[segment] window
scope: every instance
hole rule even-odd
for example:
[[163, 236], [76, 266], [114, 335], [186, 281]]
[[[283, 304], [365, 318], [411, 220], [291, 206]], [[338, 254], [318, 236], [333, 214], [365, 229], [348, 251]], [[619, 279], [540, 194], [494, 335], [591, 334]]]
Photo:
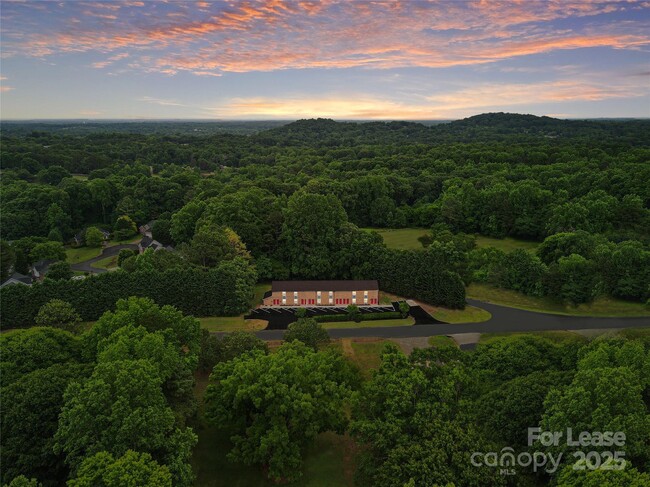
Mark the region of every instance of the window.
[[356, 304], [356, 291], [353, 291], [352, 294], [352, 303]]
[[286, 293], [284, 290], [282, 293], [282, 304], [285, 305], [286, 305]]
[[296, 292], [298, 291], [294, 292], [294, 301], [293, 299], [294, 304], [298, 304], [298, 292]]
[[329, 297], [328, 302], [329, 304], [333, 304], [334, 302], [334, 297], [333, 291], [329, 291]]
[[321, 305], [321, 291], [318, 291], [317, 294], [317, 304]]

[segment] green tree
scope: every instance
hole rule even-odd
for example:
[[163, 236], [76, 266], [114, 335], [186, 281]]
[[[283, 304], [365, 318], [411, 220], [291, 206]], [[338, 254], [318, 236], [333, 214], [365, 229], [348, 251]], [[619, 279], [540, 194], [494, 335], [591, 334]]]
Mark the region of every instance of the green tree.
[[362, 320], [362, 316], [360, 310], [358, 306], [353, 304], [351, 304], [346, 307], [346, 311], [352, 321], [359, 322]]
[[246, 249], [246, 247], [239, 237], [235, 232], [228, 228], [212, 226], [205, 226], [198, 229], [193, 237], [189, 246], [184, 248], [184, 252], [191, 262], [198, 264], [204, 267], [213, 267], [222, 261], [231, 260], [238, 257], [246, 259], [250, 259], [250, 255]]
[[81, 361], [81, 345], [78, 339], [71, 333], [58, 329], [47, 327], [36, 327], [24, 330], [17, 330], [12, 333], [0, 335], [0, 350], [2, 350], [2, 360], [0, 364], [0, 382], [3, 387], [19, 379], [24, 375], [38, 369], [43, 369], [58, 364], [75, 363]]
[[127, 299], [117, 300], [115, 312], [105, 312], [94, 325], [91, 330], [83, 335], [84, 351], [86, 357], [90, 360], [95, 359], [100, 348], [102, 341], [108, 339], [114, 332], [126, 326], [143, 327], [150, 332], [160, 331], [168, 343], [172, 343], [175, 349], [183, 352], [183, 357], [190, 370], [196, 369], [200, 347], [201, 335], [199, 322], [191, 316], [185, 316], [172, 306], [158, 306], [151, 299], [145, 298], [131, 297]]
[[50, 265], [48, 269], [46, 274], [46, 278], [56, 280], [70, 280], [73, 276], [73, 272], [71, 268], [70, 264], [64, 261], [58, 261]]
[[63, 402], [63, 394], [70, 382], [80, 380], [90, 375], [92, 368], [88, 365], [81, 365], [70, 362], [35, 370], [23, 375], [16, 381], [1, 389], [0, 413], [1, 430], [0, 441], [0, 460], [3, 466], [2, 478], [11, 478], [23, 474], [43, 480], [48, 485], [59, 485], [67, 479], [68, 471], [61, 456], [54, 454], [52, 449], [54, 442], [53, 437], [58, 427], [58, 418]]
[[135, 223], [128, 215], [123, 215], [118, 217], [115, 223], [114, 228], [114, 238], [117, 240], [124, 240], [136, 234], [137, 232], [137, 228]]
[[449, 348], [437, 351], [432, 349], [414, 351], [410, 360], [394, 346], [388, 345], [384, 348], [381, 365], [370, 381], [364, 383], [360, 394], [354, 397], [351, 433], [363, 446], [363, 452], [355, 480], [361, 485], [386, 486], [402, 485], [433, 486], [452, 484], [459, 485], [505, 485], [505, 480], [496, 470], [475, 468], [471, 465], [470, 456], [473, 451], [491, 451], [495, 446], [488, 443], [472, 424], [463, 421], [459, 393], [467, 388], [470, 377], [461, 361], [462, 351]]
[[41, 307], [34, 320], [38, 326], [58, 328], [71, 332], [77, 332], [82, 321], [80, 316], [70, 303], [59, 299], [52, 299]]
[[[626, 458], [631, 459], [633, 463], [643, 464], [650, 459], [646, 441], [650, 434], [650, 420], [643, 398], [644, 385], [640, 382], [638, 373], [627, 367], [600, 367], [596, 368], [583, 368], [577, 372], [571, 384], [565, 387], [555, 388], [550, 391], [545, 400], [545, 411], [540, 425], [543, 431], [566, 431], [568, 427], [575, 431], [623, 431], [626, 436], [625, 444]], [[565, 442], [549, 449], [561, 452], [571, 448]], [[597, 451], [610, 450], [610, 447], [594, 445], [590, 447]]]
[[218, 353], [218, 361], [223, 362], [232, 360], [248, 352], [258, 350], [264, 353], [268, 353], [268, 346], [265, 341], [257, 337], [252, 333], [241, 331], [236, 331], [225, 335], [219, 340], [217, 349]]
[[583, 257], [577, 254], [572, 254], [569, 256], [560, 258], [557, 263], [550, 266], [548, 274], [545, 279], [546, 294], [573, 304], [578, 304], [591, 301], [598, 293], [599, 276], [597, 274], [594, 262]]
[[106, 451], [100, 452], [84, 460], [80, 466], [76, 478], [68, 482], [68, 487], [172, 487], [172, 477], [167, 467], [159, 465], [148, 453], [139, 453], [129, 449], [124, 455], [117, 459]]
[[284, 335], [284, 341], [288, 343], [295, 340], [299, 341], [311, 348], [315, 350], [318, 350], [320, 346], [329, 343], [330, 339], [328, 333], [322, 326], [322, 325], [312, 318], [300, 318], [295, 322], [290, 324]]
[[601, 469], [591, 470], [587, 469], [583, 470], [575, 470], [572, 465], [566, 466], [559, 474], [557, 480], [557, 485], [561, 487], [645, 487], [650, 484], [650, 474], [640, 472], [635, 468], [633, 468], [628, 464], [623, 470], [609, 470]]
[[159, 218], [153, 223], [152, 233], [152, 237], [164, 245], [170, 245], [174, 242], [171, 236], [171, 219], [165, 219]]
[[104, 451], [116, 456], [122, 456], [129, 450], [150, 453], [157, 462], [168, 467], [172, 474], [175, 485], [189, 486], [193, 479], [189, 460], [192, 448], [196, 442], [196, 436], [191, 429], [176, 426], [173, 412], [169, 407], [161, 389], [163, 381], [156, 366], [148, 360], [125, 360], [97, 364], [90, 378], [82, 382], [74, 382], [67, 388], [55, 438], [54, 452], [64, 454], [73, 476], [77, 474], [85, 458]]
[[178, 211], [172, 215], [170, 230], [171, 236], [176, 244], [190, 241], [194, 235], [196, 225], [205, 208], [205, 204], [202, 202], [191, 201]]
[[121, 249], [118, 255], [118, 260], [117, 262], [119, 267], [122, 267], [122, 264], [129, 258], [137, 255], [137, 254], [134, 250], [128, 249]]
[[49, 241], [47, 242], [39, 243], [34, 246], [30, 253], [30, 258], [31, 262], [37, 262], [43, 260], [55, 260], [66, 261], [66, 254], [62, 243]]
[[104, 236], [102, 232], [98, 228], [94, 227], [90, 227], [86, 229], [85, 236], [85, 242], [86, 246], [96, 248], [101, 247], [104, 241]]
[[410, 309], [410, 307], [406, 301], [400, 301], [399, 304], [399, 310], [401, 314], [402, 318], [406, 318], [408, 316]]
[[289, 263], [292, 275], [308, 278], [324, 278], [333, 277], [335, 256], [339, 248], [339, 235], [343, 226], [347, 221], [347, 217], [339, 199], [330, 194], [324, 195], [298, 192], [292, 195], [289, 199], [285, 213], [281, 237], [286, 258]]
[[315, 352], [301, 343], [292, 343], [281, 346], [276, 353], [268, 355], [258, 349], [231, 361], [218, 363], [212, 374], [205, 398], [207, 419], [214, 425], [231, 431], [233, 448], [227, 457], [248, 464], [261, 464], [272, 480], [295, 480], [301, 476], [302, 455], [305, 449], [321, 432], [330, 431], [343, 432], [346, 421], [343, 406], [350, 393], [351, 369], [340, 354]]
[[0, 282], [4, 282], [9, 277], [12, 270], [16, 261], [16, 255], [12, 247], [4, 240], [0, 240]]
[[42, 484], [39, 483], [37, 479], [33, 478], [29, 479], [23, 475], [18, 475], [20, 476], [14, 478], [9, 484], [5, 484], [6, 487], [42, 487]]

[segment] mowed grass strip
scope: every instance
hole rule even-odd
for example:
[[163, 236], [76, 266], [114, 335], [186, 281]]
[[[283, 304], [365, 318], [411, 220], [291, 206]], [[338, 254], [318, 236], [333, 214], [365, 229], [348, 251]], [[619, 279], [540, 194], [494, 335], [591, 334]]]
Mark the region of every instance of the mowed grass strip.
[[370, 320], [358, 322], [353, 321], [335, 322], [325, 322], [320, 324], [327, 329], [350, 328], [363, 328], [382, 327], [405, 326], [410, 326], [414, 324], [414, 320], [411, 316], [403, 319]]
[[491, 313], [478, 307], [468, 305], [462, 310], [450, 309], [441, 307], [427, 306], [427, 311], [435, 318], [446, 323], [454, 324], [467, 323], [475, 323], [487, 321], [492, 317]]
[[265, 329], [269, 322], [262, 320], [248, 320], [244, 319], [243, 314], [239, 316], [229, 317], [206, 317], [198, 318], [202, 328], [206, 329], [212, 332], [255, 331], [259, 331]]
[[498, 288], [487, 284], [479, 283], [472, 283], [466, 289], [466, 297], [500, 305], [538, 312], [579, 316], [614, 317], [631, 317], [650, 316], [650, 312], [644, 303], [619, 300], [604, 296], [599, 297], [592, 302], [574, 306], [559, 303], [548, 298], [543, 298], [528, 296], [515, 291]]
[[[259, 331], [265, 329], [268, 324], [266, 320], [247, 320], [243, 317], [249, 313], [245, 313], [238, 316], [217, 316], [196, 318], [201, 322], [201, 327], [213, 332], [254, 331]], [[251, 299], [251, 309], [261, 303], [264, 293], [270, 289], [270, 283], [257, 283], [254, 288], [254, 293]]]

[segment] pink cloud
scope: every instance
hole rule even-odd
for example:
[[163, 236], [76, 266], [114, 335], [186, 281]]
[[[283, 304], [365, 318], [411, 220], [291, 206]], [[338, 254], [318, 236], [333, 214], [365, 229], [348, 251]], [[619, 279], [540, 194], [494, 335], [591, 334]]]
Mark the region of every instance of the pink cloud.
[[[73, 28], [39, 32], [8, 43], [7, 50], [11, 54], [43, 57], [55, 54], [94, 51], [105, 53], [128, 49], [134, 59], [131, 68], [170, 74], [186, 71], [202, 75], [216, 75], [226, 72], [270, 71], [284, 69], [368, 67], [372, 68], [421, 67], [438, 68], [465, 65], [475, 65], [558, 50], [603, 47], [633, 50], [650, 43], [647, 26], [640, 22], [619, 23], [600, 20], [594, 27], [583, 27], [580, 31], [560, 30], [551, 22], [561, 19], [603, 15], [628, 8], [628, 2], [551, 0], [545, 2], [508, 0], [431, 3], [406, 1], [386, 2], [300, 1], [260, 0], [228, 3], [197, 2], [173, 4], [175, 10], [129, 22], [131, 10], [144, 11], [139, 2], [84, 3], [85, 15], [105, 21], [100, 29], [84, 28], [84, 22], [76, 23]], [[109, 65], [108, 60], [92, 64], [100, 68]]]

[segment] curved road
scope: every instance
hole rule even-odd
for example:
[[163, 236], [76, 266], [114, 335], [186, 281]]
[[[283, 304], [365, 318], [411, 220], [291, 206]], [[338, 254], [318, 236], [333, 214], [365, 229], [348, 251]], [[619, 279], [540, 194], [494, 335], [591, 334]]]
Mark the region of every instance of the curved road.
[[91, 259], [71, 265], [72, 270], [85, 272], [100, 273], [108, 272], [106, 269], [92, 267], [91, 264], [95, 263], [109, 257], [119, 254], [119, 250], [125, 249], [138, 250], [138, 244], [121, 244], [119, 245], [111, 246], [104, 249], [100, 255]]
[[[415, 337], [426, 337], [434, 335], [448, 335], [466, 333], [528, 332], [533, 331], [624, 328], [645, 327], [650, 326], [650, 316], [618, 318], [570, 316], [535, 312], [502, 306], [476, 300], [468, 299], [469, 304], [485, 309], [492, 314], [492, 319], [479, 323], [415, 325], [411, 326], [355, 328], [347, 329], [333, 329], [327, 330], [332, 338], [365, 337], [402, 338]], [[285, 330], [264, 330], [255, 333], [259, 337], [266, 340], [281, 339]]]

